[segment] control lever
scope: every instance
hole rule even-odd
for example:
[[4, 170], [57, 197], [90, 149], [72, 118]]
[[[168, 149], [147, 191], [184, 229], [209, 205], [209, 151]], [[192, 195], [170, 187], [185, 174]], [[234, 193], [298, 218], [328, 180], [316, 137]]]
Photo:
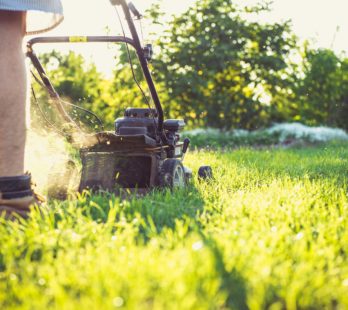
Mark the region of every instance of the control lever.
[[183, 147], [182, 151], [183, 155], [182, 156], [182, 160], [184, 160], [185, 155], [188, 149], [190, 143], [190, 139], [189, 138], [185, 138], [183, 142]]
[[152, 44], [146, 44], [146, 45], [143, 50], [145, 58], [146, 58], [146, 60], [150, 62], [152, 60], [153, 54], [153, 49]]
[[138, 10], [136, 8], [132, 2], [130, 2], [129, 1], [128, 6], [130, 10], [137, 19], [141, 19], [142, 17], [142, 16]]

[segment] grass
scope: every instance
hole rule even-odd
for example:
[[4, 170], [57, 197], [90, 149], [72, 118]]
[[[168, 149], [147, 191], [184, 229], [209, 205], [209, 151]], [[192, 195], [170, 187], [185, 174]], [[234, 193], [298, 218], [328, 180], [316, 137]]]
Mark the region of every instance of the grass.
[[65, 202], [51, 202], [41, 215], [35, 210], [28, 221], [7, 222], [1, 219], [0, 230], [0, 309], [7, 309], [193, 309], [348, 309], [348, 181], [348, 145], [332, 143], [305, 148], [256, 150], [242, 149], [234, 151], [196, 151], [187, 156], [185, 163], [196, 171], [201, 164], [211, 164], [216, 178], [207, 184], [194, 181], [187, 190], [173, 192], [154, 192], [145, 197], [122, 200], [116, 197], [83, 195]]

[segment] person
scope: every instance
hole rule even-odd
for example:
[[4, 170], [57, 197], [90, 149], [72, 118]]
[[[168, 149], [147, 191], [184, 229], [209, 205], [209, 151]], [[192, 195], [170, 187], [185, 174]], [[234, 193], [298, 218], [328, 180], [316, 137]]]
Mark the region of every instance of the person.
[[58, 25], [63, 19], [63, 10], [60, 0], [0, 0], [0, 124], [0, 214], [10, 216], [14, 213], [25, 216], [30, 210], [30, 206], [37, 202], [37, 197], [32, 190], [30, 174], [26, 174], [24, 164], [26, 136], [26, 124], [27, 80], [23, 49], [23, 39], [26, 34], [37, 34], [51, 29]]

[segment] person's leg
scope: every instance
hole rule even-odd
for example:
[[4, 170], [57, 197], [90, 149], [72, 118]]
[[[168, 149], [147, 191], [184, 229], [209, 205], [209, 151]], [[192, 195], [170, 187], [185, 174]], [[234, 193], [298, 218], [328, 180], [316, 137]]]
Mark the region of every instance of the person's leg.
[[24, 174], [24, 157], [26, 137], [26, 97], [27, 89], [26, 74], [22, 44], [23, 38], [25, 31], [25, 13], [21, 12], [0, 11], [0, 107], [0, 177], [9, 176], [16, 176]]
[[26, 74], [22, 44], [25, 31], [25, 13], [21, 12], [0, 11], [0, 216], [4, 215], [11, 219], [13, 211], [22, 216], [26, 216], [30, 206], [35, 200], [31, 187], [31, 182], [30, 175], [24, 175], [24, 162], [26, 135]]

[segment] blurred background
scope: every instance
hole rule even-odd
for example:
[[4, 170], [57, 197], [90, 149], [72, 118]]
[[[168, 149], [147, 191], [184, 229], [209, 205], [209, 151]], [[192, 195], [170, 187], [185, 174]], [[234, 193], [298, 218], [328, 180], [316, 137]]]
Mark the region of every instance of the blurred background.
[[[275, 123], [288, 122], [300, 122], [307, 125], [324, 125], [348, 129], [348, 42], [345, 38], [348, 32], [348, 19], [344, 16], [348, 9], [348, 3], [343, 0], [310, 0], [300, 1], [276, 0], [272, 2], [214, 0], [146, 1], [134, 0], [133, 2], [144, 15], [144, 19], [137, 23], [144, 43], [153, 43], [155, 54], [151, 67], [167, 118], [184, 118], [190, 128], [209, 127], [225, 130], [238, 129], [254, 130], [267, 127]], [[112, 129], [114, 120], [123, 114], [124, 109], [129, 106], [144, 106], [144, 100], [132, 78], [125, 47], [108, 44], [74, 44], [41, 46], [36, 49], [55, 87], [65, 100], [89, 109], [101, 117], [107, 128]], [[105, 0], [64, 1], [65, 21], [48, 35], [121, 35], [121, 30], [114, 8]], [[134, 68], [140, 81], [142, 76], [133, 53]], [[39, 100], [45, 99], [44, 92], [36, 85]]]

